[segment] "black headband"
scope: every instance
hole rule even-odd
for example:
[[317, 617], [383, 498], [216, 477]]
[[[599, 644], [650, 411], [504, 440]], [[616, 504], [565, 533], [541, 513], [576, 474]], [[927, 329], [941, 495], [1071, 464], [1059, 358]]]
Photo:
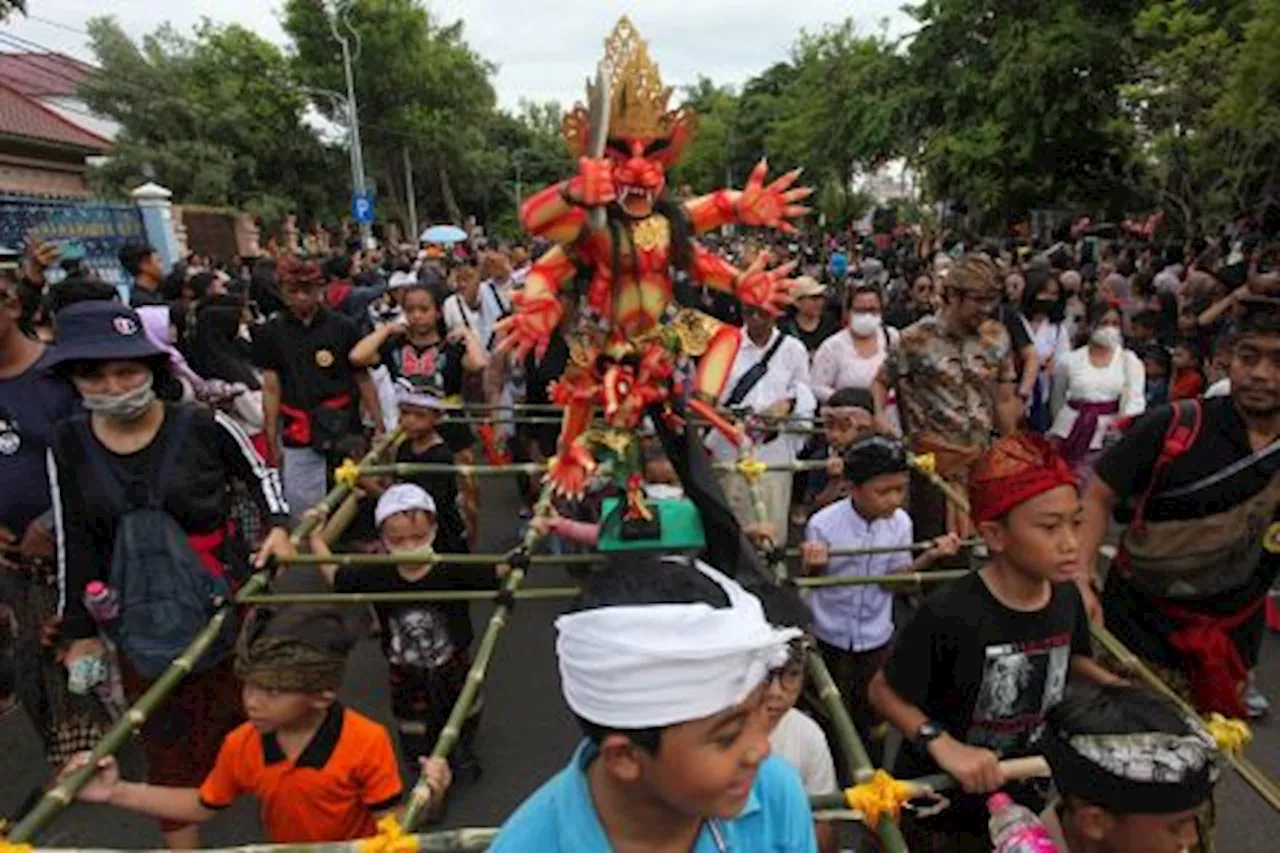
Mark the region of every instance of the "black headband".
[[1151, 779], [1135, 779], [1115, 773], [1083, 755], [1070, 743], [1051, 731], [1046, 730], [1038, 741], [1041, 751], [1050, 766], [1056, 787], [1060, 793], [1100, 807], [1115, 815], [1146, 814], [1172, 814], [1198, 808], [1211, 797], [1218, 775], [1218, 767], [1210, 746], [1202, 746], [1207, 758], [1198, 766], [1181, 772], [1170, 771], [1162, 774], [1149, 755], [1135, 756], [1133, 764]]

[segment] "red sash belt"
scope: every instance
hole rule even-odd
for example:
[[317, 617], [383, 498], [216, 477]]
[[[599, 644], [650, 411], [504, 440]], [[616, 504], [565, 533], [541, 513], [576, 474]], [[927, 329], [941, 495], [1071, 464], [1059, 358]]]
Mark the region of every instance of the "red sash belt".
[[1223, 617], [1216, 617], [1190, 611], [1162, 599], [1153, 599], [1155, 606], [1163, 615], [1181, 623], [1182, 627], [1169, 637], [1170, 645], [1186, 658], [1186, 671], [1196, 708], [1203, 713], [1216, 712], [1229, 716], [1242, 718], [1248, 715], [1241, 696], [1241, 687], [1248, 677], [1247, 669], [1234, 642], [1229, 635], [1255, 615], [1265, 600], [1264, 596], [1233, 614]]
[[[287, 421], [282, 436], [294, 446], [303, 447], [309, 447], [312, 443], [312, 425], [310, 412], [281, 403], [279, 412], [286, 417]], [[321, 401], [320, 405], [326, 408], [337, 410], [344, 409], [352, 403], [352, 396], [348, 394], [343, 394], [338, 396]]]
[[218, 578], [224, 578], [224, 565], [219, 553], [229, 535], [233, 535], [236, 529], [234, 520], [229, 519], [223, 527], [207, 533], [190, 533], [187, 537], [190, 546], [205, 568], [214, 576]]

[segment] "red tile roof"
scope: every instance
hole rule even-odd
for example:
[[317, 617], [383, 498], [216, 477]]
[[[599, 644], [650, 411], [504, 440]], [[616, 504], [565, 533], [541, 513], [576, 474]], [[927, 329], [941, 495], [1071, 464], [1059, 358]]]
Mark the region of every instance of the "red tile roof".
[[78, 84], [93, 71], [91, 67], [68, 56], [57, 53], [0, 53], [0, 82], [28, 97], [75, 96]]
[[113, 149], [111, 142], [74, 124], [30, 98], [26, 97], [0, 79], [0, 134], [24, 137], [83, 149], [89, 153], [102, 153]]

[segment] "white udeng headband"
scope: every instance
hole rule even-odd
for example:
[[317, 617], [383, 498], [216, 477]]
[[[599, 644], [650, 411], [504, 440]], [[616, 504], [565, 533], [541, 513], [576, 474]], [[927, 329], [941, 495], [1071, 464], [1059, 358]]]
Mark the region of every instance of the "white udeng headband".
[[769, 671], [786, 664], [789, 642], [803, 633], [798, 628], [775, 629], [766, 621], [760, 601], [722, 573], [699, 561], [693, 565], [723, 588], [730, 604], [724, 609], [701, 603], [615, 606], [568, 614], [557, 619], [557, 653], [565, 701], [576, 714], [593, 723], [627, 729], [661, 727], [711, 716], [738, 704], [763, 682]]

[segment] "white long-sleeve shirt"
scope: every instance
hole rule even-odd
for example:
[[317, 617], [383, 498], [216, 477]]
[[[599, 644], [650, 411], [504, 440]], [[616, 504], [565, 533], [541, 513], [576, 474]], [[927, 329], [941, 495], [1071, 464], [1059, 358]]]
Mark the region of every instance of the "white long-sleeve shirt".
[[[1108, 365], [1102, 368], [1094, 367], [1089, 358], [1089, 347], [1085, 345], [1071, 352], [1059, 360], [1055, 372], [1053, 397], [1057, 408], [1049, 435], [1065, 438], [1069, 435], [1078, 414], [1069, 404], [1073, 402], [1093, 403], [1120, 402], [1119, 417], [1135, 416], [1145, 411], [1145, 369], [1141, 360], [1130, 349], [1115, 350]], [[1090, 443], [1090, 449], [1100, 449], [1106, 430], [1117, 416], [1104, 416], [1099, 418], [1098, 427]]]
[[876, 353], [870, 357], [861, 356], [856, 350], [852, 334], [847, 327], [826, 338], [814, 354], [811, 375], [811, 387], [816, 398], [824, 403], [838, 390], [845, 388], [869, 389], [877, 376], [890, 348], [897, 346], [899, 332], [895, 329], [880, 330], [875, 333]]
[[[761, 360], [781, 334], [784, 338], [769, 363], [767, 371], [739, 404], [753, 412], [760, 413], [782, 400], [793, 399], [795, 403], [792, 414], [799, 419], [811, 417], [816, 410], [817, 402], [811, 390], [808, 352], [800, 340], [775, 329], [762, 346], [757, 346], [744, 330], [740, 331], [741, 343], [721, 395], [720, 404], [725, 403], [742, 376]], [[757, 459], [767, 463], [793, 461], [796, 452], [802, 447], [805, 436], [781, 432], [776, 439], [757, 448]], [[735, 460], [738, 451], [719, 432], [712, 432], [707, 443], [709, 451], [718, 461]]]

